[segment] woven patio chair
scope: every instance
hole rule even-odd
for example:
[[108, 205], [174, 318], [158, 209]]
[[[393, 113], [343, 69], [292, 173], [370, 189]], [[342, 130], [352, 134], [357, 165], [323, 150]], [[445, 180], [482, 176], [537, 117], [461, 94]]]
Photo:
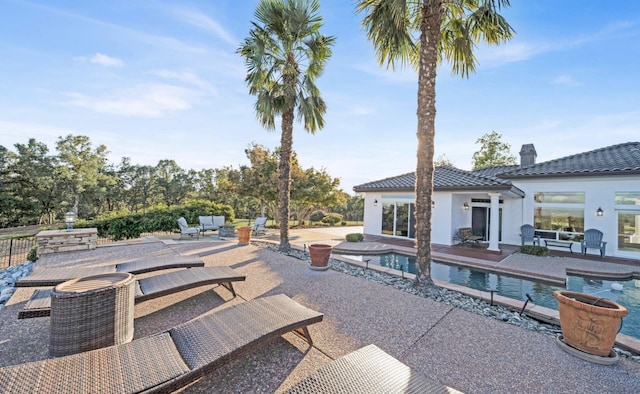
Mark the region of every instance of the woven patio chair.
[[182, 268], [203, 267], [204, 263], [200, 257], [196, 256], [170, 255], [165, 256], [147, 257], [127, 262], [122, 263], [88, 267], [76, 267], [72, 268], [68, 267], [58, 268], [35, 267], [29, 275], [15, 282], [15, 287], [35, 287], [54, 286], [63, 282], [76, 278], [117, 272], [137, 274], [176, 268]]
[[281, 294], [239, 303], [211, 313], [207, 313], [162, 333], [122, 344], [67, 356], [0, 368], [0, 386], [4, 392], [16, 394], [47, 393], [51, 394], [74, 393], [107, 393], [172, 392], [178, 390], [247, 351], [266, 344], [271, 340], [291, 331], [302, 334], [311, 346], [312, 342], [307, 326], [323, 321], [323, 314], [302, 306], [285, 295]]
[[289, 389], [285, 393], [290, 394], [344, 393], [357, 394], [416, 393], [414, 394], [431, 393], [451, 394], [460, 392], [437, 382], [410, 368], [374, 345], [369, 345], [336, 360], [321, 368]]
[[[135, 304], [151, 299], [206, 285], [219, 284], [223, 286], [236, 296], [233, 286], [233, 282], [246, 280], [246, 276], [239, 274], [230, 267], [224, 266], [220, 267], [199, 267], [172, 272], [135, 280]], [[18, 318], [23, 319], [49, 316], [51, 311], [51, 289], [37, 289], [19, 312]]]

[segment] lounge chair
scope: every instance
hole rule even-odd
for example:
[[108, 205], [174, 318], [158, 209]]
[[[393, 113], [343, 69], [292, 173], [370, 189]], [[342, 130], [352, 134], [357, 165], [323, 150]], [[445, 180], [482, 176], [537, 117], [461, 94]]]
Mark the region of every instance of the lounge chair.
[[[214, 284], [220, 284], [229, 290], [235, 298], [236, 294], [232, 283], [236, 281], [244, 281], [247, 277], [239, 274], [231, 268], [224, 266], [219, 267], [200, 267], [176, 271], [136, 280], [135, 286], [136, 290], [135, 303], [197, 287]], [[37, 289], [19, 312], [18, 318], [21, 319], [50, 316], [51, 300], [50, 294], [52, 289]]]
[[216, 231], [214, 230], [219, 230], [220, 227], [225, 225], [225, 216], [199, 216], [200, 231], [203, 235], [206, 230]]
[[75, 267], [51, 268], [35, 267], [29, 275], [15, 282], [15, 287], [34, 287], [53, 286], [71, 279], [102, 274], [118, 272], [137, 274], [175, 268], [181, 268], [204, 267], [204, 262], [197, 256], [168, 255], [149, 258], [145, 258], [116, 264], [88, 267]]
[[606, 241], [602, 241], [603, 234], [600, 230], [594, 229], [589, 229], [584, 232], [584, 237], [581, 243], [582, 255], [586, 254], [588, 248], [599, 249], [601, 257], [604, 257], [606, 253]]
[[535, 234], [535, 230], [533, 226], [529, 224], [521, 225], [520, 231], [521, 241], [521, 245], [524, 246], [528, 242], [532, 242], [532, 244], [540, 246], [540, 237]]
[[322, 321], [323, 314], [304, 307], [285, 295], [280, 295], [260, 298], [230, 306], [212, 313], [208, 313], [159, 334], [135, 340], [127, 343], [67, 356], [0, 368], [0, 386], [4, 392], [17, 393], [92, 393], [96, 392], [113, 393], [172, 392], [185, 386], [239, 355], [255, 347], [260, 346], [285, 333], [294, 331], [304, 336], [308, 343], [313, 344], [307, 326]]
[[264, 234], [266, 233], [265, 224], [266, 226], [267, 218], [265, 217], [259, 217], [255, 219], [255, 222], [253, 228], [253, 235], [257, 235]]
[[186, 237], [192, 238], [195, 236], [198, 240], [200, 232], [200, 229], [196, 227], [188, 227], [188, 225], [185, 218], [183, 217], [179, 217], [181, 218], [177, 219], [177, 223], [180, 229], [181, 237], [181, 238]]
[[321, 368], [286, 391], [286, 394], [346, 393], [353, 394], [421, 393], [436, 393], [451, 394], [460, 392], [435, 381], [413, 370], [374, 345], [369, 345], [336, 360]]

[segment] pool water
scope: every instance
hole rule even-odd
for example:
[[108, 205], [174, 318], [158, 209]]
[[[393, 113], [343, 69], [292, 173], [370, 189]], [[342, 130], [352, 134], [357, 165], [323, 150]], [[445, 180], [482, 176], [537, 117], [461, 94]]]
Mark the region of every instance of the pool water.
[[[522, 301], [527, 301], [526, 294], [532, 296], [533, 304], [557, 310], [558, 306], [557, 301], [553, 295], [554, 290], [568, 290], [590, 294], [611, 300], [624, 306], [629, 310], [629, 314], [623, 318], [621, 333], [640, 339], [640, 280], [616, 281], [588, 279], [576, 276], [568, 276], [566, 287], [555, 286], [547, 283], [512, 277], [502, 274], [491, 273], [460, 266], [451, 265], [432, 261], [431, 266], [431, 278], [445, 282], [459, 285], [478, 290], [484, 291], [495, 289], [498, 295]], [[392, 253], [392, 254], [365, 256], [343, 256], [362, 261], [368, 261], [369, 265], [378, 265], [416, 274], [415, 257]], [[612, 290], [611, 285], [615, 283], [623, 285], [623, 291]]]

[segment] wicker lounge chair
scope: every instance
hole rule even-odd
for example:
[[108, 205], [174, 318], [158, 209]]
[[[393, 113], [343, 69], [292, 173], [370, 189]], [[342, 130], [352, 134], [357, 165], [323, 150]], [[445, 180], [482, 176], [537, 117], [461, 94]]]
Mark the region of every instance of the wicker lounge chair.
[[[135, 303], [197, 287], [214, 284], [220, 284], [229, 290], [235, 298], [236, 294], [232, 283], [236, 281], [244, 281], [247, 277], [239, 274], [231, 268], [224, 266], [220, 267], [199, 267], [176, 271], [136, 280], [135, 287]], [[22, 319], [49, 316], [51, 308], [51, 289], [37, 289], [18, 314], [18, 318]]]
[[306, 308], [282, 294], [252, 300], [227, 307], [213, 313], [208, 313], [178, 326], [166, 332], [123, 344], [62, 357], [0, 368], [0, 385], [3, 391], [18, 394], [25, 393], [114, 393], [169, 392], [175, 391], [196, 380], [208, 372], [231, 360], [238, 355], [293, 330], [304, 336], [308, 343], [312, 343], [307, 326], [322, 321], [323, 314]]
[[167, 255], [150, 258], [146, 258], [117, 264], [89, 267], [75, 267], [51, 268], [37, 267], [27, 276], [15, 282], [15, 287], [35, 287], [54, 286], [71, 279], [109, 273], [119, 272], [137, 274], [175, 268], [181, 268], [204, 267], [204, 262], [197, 256]]
[[345, 393], [354, 394], [421, 393], [440, 393], [447, 394], [458, 393], [460, 392], [437, 382], [413, 370], [374, 345], [369, 345], [340, 358], [321, 368], [286, 391], [287, 394]]

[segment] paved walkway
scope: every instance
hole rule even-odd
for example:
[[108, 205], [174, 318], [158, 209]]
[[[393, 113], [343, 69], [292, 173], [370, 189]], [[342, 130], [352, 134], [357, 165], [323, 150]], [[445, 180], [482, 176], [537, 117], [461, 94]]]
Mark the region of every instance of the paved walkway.
[[[238, 296], [234, 300], [225, 288], [213, 286], [191, 290], [138, 304], [135, 310], [135, 338], [155, 334], [207, 311], [232, 303], [272, 294], [284, 293], [301, 303], [325, 314], [324, 321], [309, 328], [315, 344], [311, 348], [295, 334], [288, 334], [217, 369], [183, 391], [187, 393], [265, 393], [280, 392], [326, 363], [363, 346], [373, 343], [408, 365], [443, 384], [468, 393], [640, 393], [640, 363], [622, 359], [617, 365], [609, 366], [590, 363], [567, 354], [556, 345], [553, 337], [528, 330], [338, 272], [309, 270], [307, 262], [251, 245], [239, 247], [235, 241], [209, 241], [156, 243], [103, 247], [94, 250], [66, 255], [65, 265], [82, 265], [89, 261], [112, 261], [165, 252], [200, 255], [208, 266], [229, 266], [247, 276], [247, 280], [235, 285]], [[18, 320], [14, 318], [32, 289], [18, 289], [6, 307], [0, 310], [0, 364], [7, 365], [47, 358], [49, 318]], [[321, 237], [312, 232], [303, 239], [317, 240]]]

